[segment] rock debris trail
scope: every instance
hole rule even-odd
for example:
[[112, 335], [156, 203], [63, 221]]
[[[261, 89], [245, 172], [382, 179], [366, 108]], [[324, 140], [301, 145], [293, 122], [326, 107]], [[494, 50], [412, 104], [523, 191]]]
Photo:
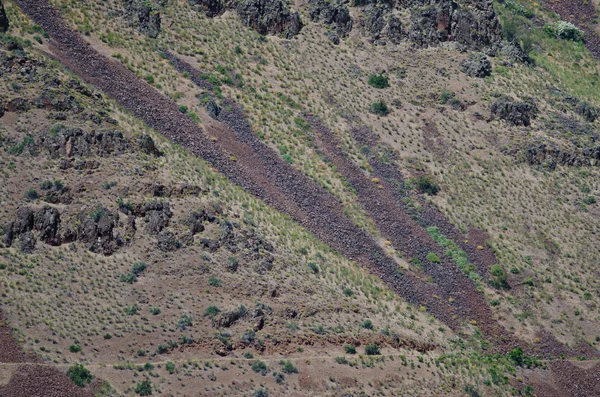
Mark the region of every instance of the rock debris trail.
[[[99, 54], [74, 31], [65, 24], [59, 12], [44, 0], [15, 0], [21, 9], [50, 34], [55, 55], [68, 67], [90, 84], [99, 88], [148, 125], [205, 160], [235, 183], [294, 219], [309, 230], [335, 250], [367, 267], [382, 278], [391, 288], [410, 303], [424, 306], [436, 317], [457, 331], [465, 321], [474, 320], [484, 331], [486, 337], [496, 339], [503, 337], [503, 329], [497, 325], [484, 301], [465, 286], [467, 281], [457, 268], [453, 266], [422, 228], [416, 228], [402, 211], [389, 213], [389, 196], [380, 208], [383, 212], [377, 217], [385, 232], [391, 235], [399, 246], [421, 259], [430, 251], [437, 252], [444, 262], [439, 271], [429, 267], [436, 284], [425, 282], [408, 273], [401, 273], [396, 263], [377, 244], [369, 234], [352, 223], [345, 215], [340, 201], [316, 183], [288, 164], [256, 137], [238, 105], [229, 101], [218, 116], [222, 126], [211, 128], [206, 132], [218, 139], [213, 140], [191, 119], [179, 111], [177, 104], [166, 97], [121, 65]], [[189, 65], [171, 56], [171, 60], [179, 71], [186, 70], [196, 77], [199, 73]], [[366, 191], [367, 197], [380, 200]]]

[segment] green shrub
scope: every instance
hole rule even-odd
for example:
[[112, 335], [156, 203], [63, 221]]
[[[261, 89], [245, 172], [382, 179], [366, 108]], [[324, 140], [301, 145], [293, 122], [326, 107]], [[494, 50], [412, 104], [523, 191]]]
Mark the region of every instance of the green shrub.
[[254, 372], [259, 373], [264, 376], [268, 372], [268, 368], [266, 364], [262, 361], [258, 360], [254, 362], [251, 367]]
[[344, 365], [344, 364], [348, 364], [348, 360], [343, 356], [339, 356], [335, 358], [336, 363]]
[[150, 307], [149, 310], [152, 315], [157, 315], [161, 313], [161, 309], [158, 307]]
[[120, 281], [127, 283], [132, 284], [137, 281], [137, 276], [133, 273], [129, 272], [127, 273], [121, 274], [120, 279]]
[[377, 115], [381, 116], [385, 116], [389, 114], [389, 110], [387, 105], [384, 100], [379, 100], [374, 102], [373, 102], [370, 107], [370, 112]]
[[286, 360], [282, 360], [281, 362], [280, 360], [280, 365], [282, 365], [282, 372], [286, 374], [291, 374], [298, 373], [298, 369], [292, 364], [290, 360], [284, 361]]
[[367, 345], [365, 348], [365, 353], [368, 355], [380, 355], [380, 349], [378, 345], [374, 344], [370, 345]]
[[35, 189], [30, 189], [25, 192], [24, 196], [27, 200], [31, 201], [36, 200], [40, 197], [38, 193]]
[[173, 374], [175, 371], [176, 366], [175, 365], [173, 362], [167, 362], [165, 366], [165, 369], [171, 374]]
[[180, 105], [179, 108], [178, 108], [181, 113], [186, 114], [187, 114], [189, 110], [187, 106], [183, 105]]
[[211, 277], [208, 280], [208, 285], [214, 287], [221, 287], [222, 285], [221, 281], [219, 278]]
[[134, 263], [132, 266], [132, 273], [138, 276], [145, 270], [146, 270], [147, 266], [144, 262], [137, 262], [139, 263]]
[[418, 177], [415, 181], [416, 186], [419, 192], [428, 194], [432, 196], [437, 194], [440, 190], [440, 186], [434, 182], [431, 176], [427, 175], [423, 175]]
[[112, 335], [109, 333], [107, 333], [102, 337], [106, 340], [108, 340], [112, 338]]
[[150, 74], [147, 74], [145, 77], [145, 79], [148, 83], [153, 85], [155, 82], [154, 76]]
[[204, 316], [207, 317], [211, 317], [211, 318], [215, 316], [219, 313], [220, 313], [220, 309], [217, 307], [213, 305], [212, 305], [208, 307], [207, 308], [204, 313]]
[[74, 366], [69, 368], [67, 373], [70, 378], [72, 382], [81, 387], [85, 387], [85, 385], [90, 383], [93, 378], [89, 370], [80, 364], [75, 364]]
[[436, 264], [440, 264], [441, 262], [440, 258], [435, 253], [431, 252], [429, 252], [426, 257], [426, 259], [432, 263]]
[[135, 390], [136, 393], [141, 396], [145, 396], [152, 395], [152, 386], [151, 382], [147, 379], [136, 385]]
[[490, 272], [494, 278], [490, 282], [493, 287], [500, 289], [506, 289], [510, 288], [510, 287], [507, 281], [507, 276], [505, 271], [500, 264], [496, 264], [491, 267]]
[[192, 317], [186, 314], [184, 314], [180, 319], [178, 322], [177, 328], [181, 331], [184, 331], [187, 327], [191, 327], [193, 324]]
[[583, 40], [584, 36], [584, 32], [571, 23], [564, 21], [558, 21], [554, 26], [554, 32], [556, 36], [561, 39], [572, 40], [578, 42]]
[[353, 291], [349, 287], [345, 287], [343, 290], [344, 295], [349, 297], [353, 295]]
[[356, 354], [356, 348], [354, 346], [350, 345], [346, 345], [345, 347], [344, 345], [344, 349], [347, 354]]
[[362, 328], [372, 330], [373, 328], [373, 324], [371, 320], [370, 319], [366, 319], [361, 325]]
[[590, 196], [583, 199], [584, 204], [589, 205], [595, 204], [597, 201], [595, 197], [594, 196]]
[[81, 352], [82, 349], [80, 345], [76, 344], [71, 344], [69, 348], [70, 352], [75, 353]]
[[319, 273], [319, 269], [315, 262], [308, 262], [308, 266], [312, 272], [316, 274]]
[[388, 77], [382, 74], [371, 74], [369, 77], [368, 84], [374, 87], [379, 89], [383, 89], [389, 87], [389, 82]]

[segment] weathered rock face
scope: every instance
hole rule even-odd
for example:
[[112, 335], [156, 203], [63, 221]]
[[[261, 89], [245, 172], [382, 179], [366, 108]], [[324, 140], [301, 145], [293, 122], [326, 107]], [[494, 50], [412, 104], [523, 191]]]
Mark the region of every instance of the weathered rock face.
[[156, 38], [160, 32], [161, 26], [161, 18], [159, 10], [159, 5], [147, 0], [125, 0], [125, 5], [129, 19], [134, 27], [135, 27], [142, 33], [152, 38]]
[[282, 0], [244, 0], [237, 3], [236, 11], [243, 23], [261, 34], [265, 34], [279, 35], [286, 38], [291, 38], [299, 33], [303, 26], [299, 16], [298, 12], [291, 12], [287, 7]]
[[86, 157], [93, 154], [103, 157], [119, 154], [123, 154], [131, 149], [129, 143], [123, 136], [121, 132], [115, 131], [85, 132], [78, 128], [73, 128], [60, 125], [56, 125], [49, 134], [40, 135], [39, 145], [41, 149], [45, 149], [48, 153], [49, 157], [55, 159], [62, 157]]
[[461, 70], [469, 76], [474, 77], [482, 78], [491, 75], [492, 67], [491, 63], [485, 54], [479, 53], [474, 53], [460, 63]]
[[151, 136], [150, 136], [146, 134], [142, 134], [138, 139], [138, 145], [143, 152], [147, 154], [149, 154], [155, 157], [159, 157], [162, 153], [160, 151], [157, 147]]
[[515, 43], [505, 43], [501, 45], [500, 50], [501, 54], [516, 62], [528, 64], [533, 64], [534, 62], [532, 58], [530, 58], [528, 54], [523, 51], [519, 44]]
[[172, 213], [169, 202], [163, 201], [153, 201], [155, 202], [150, 202], [143, 205], [137, 215], [142, 215], [146, 224], [146, 230], [148, 233], [156, 235], [163, 231], [169, 224]]
[[598, 116], [599, 110], [598, 112], [598, 108], [594, 107], [594, 106], [582, 101], [579, 101], [576, 106], [575, 109], [576, 113], [584, 117], [585, 120], [589, 122], [594, 122]]
[[353, 22], [348, 9], [344, 4], [337, 2], [330, 2], [323, 0], [310, 0], [309, 5], [310, 5], [309, 12], [310, 19], [315, 22], [319, 22], [333, 27], [337, 37], [346, 37], [351, 30], [353, 25]]
[[298, 34], [303, 26], [299, 16], [298, 12], [291, 12], [282, 0], [248, 0], [234, 1], [208, 0], [189, 0], [196, 9], [204, 12], [207, 17], [214, 17], [219, 15], [227, 9], [231, 9], [235, 11], [245, 25], [264, 35], [268, 34], [281, 36], [289, 39]]
[[7, 16], [3, 5], [2, 0], [0, 0], [0, 32], [5, 32], [8, 30], [9, 26], [9, 21]]
[[178, 249], [181, 245], [174, 234], [169, 231], [162, 231], [158, 236], [158, 247], [161, 251], [166, 252], [174, 251]]
[[400, 7], [413, 7], [409, 35], [410, 40], [418, 46], [423, 47], [434, 45], [447, 41], [455, 41], [466, 46], [467, 48], [479, 50], [489, 46], [501, 40], [500, 24], [494, 11], [492, 2], [488, 0], [473, 0], [459, 4], [451, 0], [408, 0], [400, 2]]
[[61, 240], [59, 232], [60, 224], [60, 215], [57, 209], [47, 206], [45, 206], [37, 211], [34, 217], [35, 219], [35, 227], [39, 232], [39, 239], [50, 245], [57, 246], [61, 244]]
[[113, 213], [109, 210], [103, 207], [98, 207], [90, 213], [82, 212], [79, 217], [79, 225], [77, 233], [78, 240], [88, 244], [88, 249], [93, 252], [97, 253], [101, 253], [105, 255], [110, 255], [115, 252], [118, 246], [113, 234], [113, 231], [118, 220], [118, 213]]
[[521, 102], [513, 102], [507, 99], [500, 99], [491, 105], [491, 113], [499, 118], [507, 121], [514, 125], [518, 125], [529, 126], [531, 122], [531, 119], [536, 117], [538, 110], [537, 106], [532, 100]]
[[215, 101], [211, 100], [206, 103], [205, 107], [210, 117], [214, 119], [217, 119], [221, 111], [221, 108], [217, 105]]
[[555, 169], [557, 165], [570, 166], [591, 166], [600, 164], [600, 146], [591, 147], [585, 147], [581, 150], [564, 148], [559, 147], [556, 143], [552, 143], [536, 141], [524, 145], [521, 149], [522, 156], [527, 163], [531, 165], [539, 165], [547, 168], [551, 170]]
[[207, 17], [214, 17], [220, 15], [224, 10], [224, 6], [223, 1], [219, 0], [191, 0], [190, 2], [196, 9], [205, 13]]

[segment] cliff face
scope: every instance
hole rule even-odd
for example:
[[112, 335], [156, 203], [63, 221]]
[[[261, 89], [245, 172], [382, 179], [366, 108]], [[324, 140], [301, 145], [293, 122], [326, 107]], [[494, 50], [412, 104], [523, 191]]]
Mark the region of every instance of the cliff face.
[[0, 32], [5, 32], [8, 30], [9, 26], [9, 22], [3, 5], [2, 0], [0, 0]]

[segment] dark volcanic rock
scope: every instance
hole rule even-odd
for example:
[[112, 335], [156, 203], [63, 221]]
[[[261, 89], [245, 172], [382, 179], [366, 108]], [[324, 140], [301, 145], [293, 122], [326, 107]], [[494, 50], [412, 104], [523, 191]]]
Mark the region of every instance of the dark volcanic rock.
[[474, 53], [460, 63], [461, 70], [469, 76], [482, 78], [491, 75], [492, 67], [490, 62], [486, 55], [481, 53]]
[[577, 104], [575, 109], [576, 113], [577, 113], [582, 116], [589, 122], [594, 122], [598, 116], [598, 109], [595, 107], [585, 102], [582, 101]]
[[221, 111], [221, 108], [217, 105], [215, 101], [211, 100], [206, 103], [206, 109], [210, 117], [214, 119], [217, 119]]
[[35, 249], [36, 241], [35, 237], [31, 231], [21, 234], [19, 237], [20, 248], [21, 252], [27, 253], [31, 253]]
[[139, 214], [142, 214], [146, 223], [146, 231], [151, 234], [159, 234], [163, 229], [169, 225], [170, 219], [172, 217], [172, 213], [169, 202], [163, 201], [155, 201], [144, 204]]
[[195, 6], [196, 9], [204, 12], [207, 17], [214, 17], [220, 15], [224, 10], [224, 3], [220, 0], [191, 0], [190, 3]]
[[415, 6], [412, 11], [409, 37], [412, 42], [421, 47], [433, 45], [452, 40], [464, 45], [470, 49], [479, 50], [501, 41], [501, 34], [500, 25], [490, 0], [475, 0], [458, 3], [451, 0], [411, 0], [403, 2], [405, 6]]
[[22, 98], [16, 98], [6, 103], [6, 108], [8, 111], [20, 113], [26, 112], [30, 110], [32, 105], [30, 101], [26, 99]]
[[340, 2], [330, 2], [323, 0], [310, 0], [309, 15], [312, 21], [319, 22], [329, 25], [335, 28], [335, 31], [338, 37], [346, 37], [351, 30], [353, 25], [353, 22], [348, 9], [345, 5]]
[[68, 127], [61, 125], [55, 125], [49, 134], [40, 135], [39, 146], [46, 150], [51, 158], [56, 159], [62, 157], [86, 157], [94, 154], [103, 157], [122, 154], [130, 150], [130, 143], [125, 139], [120, 131], [95, 131], [87, 132], [77, 128]]
[[160, 32], [161, 26], [161, 18], [158, 5], [148, 0], [125, 0], [125, 4], [128, 16], [133, 26], [137, 28], [142, 33], [152, 38], [156, 38]]
[[35, 215], [35, 227], [39, 232], [38, 238], [47, 244], [57, 246], [61, 244], [61, 239], [59, 234], [60, 222], [60, 215], [57, 209], [45, 205], [44, 207], [37, 211]]
[[492, 104], [491, 109], [492, 115], [495, 115], [502, 119], [507, 121], [514, 125], [520, 125], [529, 126], [533, 117], [534, 119], [538, 111], [536, 104], [532, 100], [521, 102], [513, 102], [505, 98], [499, 100]]
[[79, 227], [77, 233], [78, 239], [83, 242], [88, 244], [88, 249], [93, 252], [102, 253], [105, 255], [110, 255], [115, 252], [117, 248], [117, 244], [114, 238], [113, 232], [118, 218], [118, 213], [113, 213], [109, 210], [99, 206], [90, 213], [82, 212], [79, 217]]
[[162, 231], [158, 236], [158, 247], [161, 251], [166, 252], [174, 251], [179, 248], [180, 248], [181, 244], [173, 233], [169, 231]]
[[268, 34], [279, 35], [288, 39], [293, 37], [299, 33], [303, 26], [299, 16], [298, 12], [291, 12], [282, 0], [243, 0], [237, 3], [236, 11], [243, 23], [261, 34]]
[[201, 232], [205, 230], [203, 223], [204, 221], [208, 220], [207, 214], [204, 210], [198, 211], [200, 212], [192, 211], [188, 216], [187, 222], [189, 225], [191, 234], [194, 235]]
[[6, 14], [2, 1], [0, 0], [0, 32], [5, 32], [8, 30], [9, 26], [9, 21]]
[[501, 54], [516, 62], [528, 64], [533, 64], [534, 61], [527, 53], [526, 54], [518, 43], [504, 43], [501, 47]]

